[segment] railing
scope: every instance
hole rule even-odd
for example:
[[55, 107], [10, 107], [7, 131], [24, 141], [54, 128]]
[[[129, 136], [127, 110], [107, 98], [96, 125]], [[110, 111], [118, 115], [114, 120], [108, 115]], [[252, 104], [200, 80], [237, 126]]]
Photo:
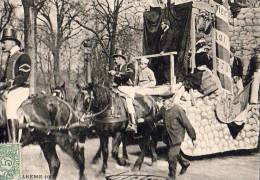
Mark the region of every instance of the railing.
[[169, 52], [157, 54], [147, 55], [135, 57], [134, 59], [140, 59], [144, 57], [145, 58], [153, 58], [157, 57], [170, 56], [170, 79], [171, 91], [173, 92], [175, 89], [176, 82], [176, 78], [174, 70], [174, 55], [177, 55], [177, 52], [173, 51], [174, 52]]

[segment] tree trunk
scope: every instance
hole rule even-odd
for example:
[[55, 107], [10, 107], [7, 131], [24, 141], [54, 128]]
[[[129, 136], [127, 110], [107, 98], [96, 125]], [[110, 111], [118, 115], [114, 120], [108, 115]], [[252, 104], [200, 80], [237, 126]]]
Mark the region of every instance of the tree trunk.
[[60, 50], [61, 49], [57, 48], [53, 51], [53, 58], [54, 62], [53, 66], [54, 64], [53, 68], [54, 80], [54, 84], [55, 86], [59, 85], [60, 71], [60, 66], [59, 68], [60, 64], [59, 62], [60, 54]]
[[35, 75], [36, 57], [37, 59], [36, 52], [36, 10], [34, 4], [34, 0], [22, 0], [22, 2], [24, 10], [24, 36], [25, 52], [30, 56], [31, 60], [31, 64], [30, 83], [30, 94], [34, 94], [35, 92]]

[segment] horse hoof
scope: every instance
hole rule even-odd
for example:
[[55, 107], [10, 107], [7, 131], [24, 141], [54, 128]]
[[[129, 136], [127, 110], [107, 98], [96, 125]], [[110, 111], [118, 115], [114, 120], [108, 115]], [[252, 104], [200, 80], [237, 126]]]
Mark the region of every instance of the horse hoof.
[[129, 167], [131, 164], [129, 160], [127, 159], [126, 158], [126, 162], [125, 166]]
[[78, 179], [80, 180], [87, 180], [85, 176], [83, 176]]
[[136, 172], [139, 171], [139, 168], [134, 166], [131, 170], [132, 172]]
[[97, 159], [93, 159], [91, 162], [91, 164], [92, 164], [96, 165], [98, 162], [98, 160]]

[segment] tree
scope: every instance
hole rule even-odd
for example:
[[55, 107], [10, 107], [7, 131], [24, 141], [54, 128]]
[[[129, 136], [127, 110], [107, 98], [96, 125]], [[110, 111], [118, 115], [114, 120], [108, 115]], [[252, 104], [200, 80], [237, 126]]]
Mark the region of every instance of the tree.
[[0, 5], [0, 34], [5, 27], [6, 27], [11, 20], [12, 17], [14, 13], [14, 6], [8, 1], [10, 0], [5, 0], [3, 4]]
[[53, 58], [53, 64], [54, 84], [57, 85], [60, 77], [60, 52], [65, 42], [70, 39], [74, 37], [80, 35], [81, 29], [79, 25], [75, 24], [73, 20], [78, 16], [78, 1], [60, 0], [48, 0], [44, 5], [39, 11], [38, 19], [42, 23], [38, 25], [38, 28], [44, 36], [38, 36], [39, 41], [43, 42], [48, 48], [52, 54]]

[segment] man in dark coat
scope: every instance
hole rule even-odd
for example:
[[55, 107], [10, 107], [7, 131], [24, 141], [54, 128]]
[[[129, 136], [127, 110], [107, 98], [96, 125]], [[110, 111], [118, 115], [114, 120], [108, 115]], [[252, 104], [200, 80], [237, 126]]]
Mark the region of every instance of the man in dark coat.
[[[161, 28], [162, 30], [160, 39], [159, 44], [159, 50], [160, 54], [161, 54], [172, 51], [177, 48], [174, 47], [174, 33], [173, 29], [171, 29], [170, 25], [170, 21], [166, 19], [163, 19], [161, 23]], [[158, 84], [170, 83], [170, 60], [169, 56], [164, 56], [160, 59], [162, 59], [159, 64], [159, 68], [158, 66], [153, 70], [155, 70], [156, 80], [158, 80]]]
[[242, 89], [244, 89], [242, 80], [243, 76], [243, 64], [240, 58], [236, 56], [235, 55], [235, 48], [231, 46], [230, 49], [230, 60], [231, 74], [235, 87], [234, 85], [235, 92], [234, 90], [235, 95], [238, 94], [244, 90]]
[[4, 53], [9, 53], [9, 55], [6, 63], [4, 75], [1, 79], [0, 88], [1, 91], [4, 91], [4, 95], [6, 99], [6, 112], [8, 131], [9, 141], [14, 142], [18, 141], [18, 119], [16, 111], [19, 107], [23, 101], [27, 99], [29, 95], [29, 76], [31, 69], [31, 61], [30, 57], [26, 54], [20, 51], [20, 41], [17, 39], [16, 30], [9, 28], [4, 29], [2, 37], [0, 41], [1, 41]]
[[180, 174], [184, 174], [189, 166], [190, 166], [190, 162], [181, 155], [181, 143], [183, 142], [185, 135], [185, 131], [187, 131], [188, 135], [191, 137], [192, 141], [196, 141], [196, 135], [195, 131], [187, 117], [185, 112], [183, 108], [182, 107], [178, 105], [180, 101], [178, 100], [182, 97], [182, 92], [178, 91], [175, 96], [174, 103], [174, 104], [171, 108], [167, 109], [164, 107], [162, 107], [160, 113], [164, 121], [168, 135], [168, 145], [169, 149], [168, 153], [169, 175], [169, 176], [171, 180], [175, 180], [176, 179], [176, 175], [177, 161], [179, 162], [182, 167]]
[[120, 49], [115, 50], [118, 51], [113, 56], [115, 63], [116, 66], [114, 70], [110, 70], [109, 72], [113, 77], [114, 79], [113, 84], [119, 91], [121, 96], [125, 98], [126, 102], [127, 109], [130, 117], [129, 125], [128, 128], [132, 130], [136, 133], [137, 131], [136, 115], [135, 110], [133, 105], [133, 101], [135, 96], [135, 88], [133, 87], [134, 83], [134, 79], [135, 75], [134, 76], [135, 71], [134, 66], [133, 64], [127, 64], [126, 59], [126, 57], [122, 54], [122, 50]]
[[246, 74], [245, 83], [246, 84], [248, 84], [252, 79], [255, 72], [259, 69], [260, 69], [260, 44], [254, 49], [254, 54], [253, 56], [250, 60]]

